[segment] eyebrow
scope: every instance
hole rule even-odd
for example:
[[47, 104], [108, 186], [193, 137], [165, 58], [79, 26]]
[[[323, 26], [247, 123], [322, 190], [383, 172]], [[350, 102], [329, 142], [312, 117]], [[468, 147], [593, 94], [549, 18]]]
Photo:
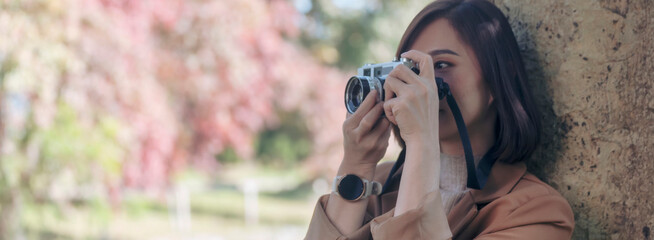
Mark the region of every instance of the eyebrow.
[[459, 54], [451, 50], [447, 49], [437, 49], [429, 52], [430, 55], [433, 56], [439, 55], [442, 54], [449, 54], [459, 56]]

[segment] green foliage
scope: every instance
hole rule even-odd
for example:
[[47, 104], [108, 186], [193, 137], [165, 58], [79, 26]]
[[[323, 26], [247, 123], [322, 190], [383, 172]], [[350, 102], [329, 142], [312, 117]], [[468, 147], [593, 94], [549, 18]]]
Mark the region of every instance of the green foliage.
[[225, 149], [217, 155], [216, 154], [216, 158], [220, 163], [225, 164], [235, 164], [240, 163], [242, 159], [239, 157], [235, 150], [231, 147], [228, 147]]
[[391, 1], [371, 0], [355, 3], [351, 2], [347, 5], [337, 4], [331, 0], [311, 0], [311, 9], [305, 15], [303, 30], [300, 39], [300, 43], [313, 51], [314, 56], [326, 63], [345, 69], [354, 69], [365, 63], [388, 61], [392, 59], [403, 32], [413, 16], [430, 0], [403, 0]]
[[41, 158], [44, 159], [45, 169], [58, 169], [65, 168], [66, 166], [74, 168], [77, 175], [83, 179], [91, 179], [94, 173], [89, 171], [94, 164], [99, 164], [99, 166], [108, 177], [115, 178], [119, 177], [124, 152], [117, 140], [120, 123], [116, 120], [107, 116], [100, 116], [96, 123], [91, 123], [85, 124], [80, 121], [80, 118], [73, 108], [66, 104], [60, 103], [52, 126], [41, 133], [43, 141], [41, 153]]
[[[294, 166], [310, 155], [312, 150], [312, 137], [304, 119], [298, 111], [293, 112], [277, 112], [280, 120], [278, 125], [261, 131], [257, 136], [254, 143], [254, 147], [256, 161], [266, 166], [276, 167], [280, 168]], [[227, 147], [220, 153], [216, 155], [216, 160], [223, 164], [232, 165], [242, 163], [243, 159], [239, 156], [233, 147]]]
[[[95, 121], [83, 122], [78, 114], [70, 105], [60, 102], [57, 107], [52, 123], [46, 128], [28, 127], [18, 147], [26, 150], [3, 156], [2, 169], [2, 181], [0, 181], [0, 194], [4, 203], [11, 203], [5, 207], [17, 207], [19, 222], [30, 226], [36, 226], [68, 218], [61, 205], [67, 202], [75, 202], [87, 206], [95, 223], [104, 224], [112, 217], [110, 205], [104, 193], [105, 182], [119, 181], [123, 151], [117, 141], [118, 133], [122, 125], [111, 117], [101, 116]], [[88, 192], [82, 192], [79, 187], [84, 187]]]
[[266, 165], [270, 165], [280, 167], [286, 167], [294, 165], [303, 160], [310, 154], [312, 149], [310, 133], [303, 119], [299, 113], [295, 112], [289, 113], [280, 113], [280, 123], [277, 127], [263, 131], [259, 135], [255, 143], [256, 157], [260, 162]]

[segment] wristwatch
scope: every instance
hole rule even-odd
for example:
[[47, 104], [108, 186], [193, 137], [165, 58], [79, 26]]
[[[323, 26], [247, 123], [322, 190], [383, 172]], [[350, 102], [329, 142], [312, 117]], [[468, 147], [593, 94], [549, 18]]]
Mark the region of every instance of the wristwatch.
[[371, 195], [377, 195], [381, 193], [382, 187], [381, 183], [374, 181], [369, 181], [361, 178], [353, 174], [349, 174], [342, 176], [335, 176], [333, 184], [332, 191], [335, 192], [344, 199], [351, 201], [355, 201], [366, 198]]

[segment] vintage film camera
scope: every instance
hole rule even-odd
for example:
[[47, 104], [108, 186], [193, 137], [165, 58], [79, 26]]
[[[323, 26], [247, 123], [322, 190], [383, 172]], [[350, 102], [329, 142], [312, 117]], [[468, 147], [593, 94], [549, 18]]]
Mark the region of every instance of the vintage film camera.
[[404, 64], [415, 72], [419, 72], [416, 64], [412, 60], [405, 58], [395, 59], [390, 62], [375, 64], [366, 64], [357, 70], [357, 75], [350, 78], [346, 86], [345, 93], [345, 103], [348, 113], [354, 113], [368, 94], [373, 90], [377, 90], [378, 100], [384, 100], [384, 91], [383, 87], [387, 76], [397, 65]]

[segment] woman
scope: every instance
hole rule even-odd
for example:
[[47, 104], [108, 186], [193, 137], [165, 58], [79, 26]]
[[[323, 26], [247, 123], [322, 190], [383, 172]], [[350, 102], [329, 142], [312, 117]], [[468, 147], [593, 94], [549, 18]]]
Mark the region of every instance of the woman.
[[[524, 163], [538, 143], [540, 122], [531, 94], [526, 84], [526, 75], [515, 38], [506, 18], [494, 5], [483, 0], [446, 0], [431, 3], [417, 15], [407, 29], [399, 45], [397, 56], [410, 59], [417, 63], [420, 71], [417, 75], [404, 65], [400, 65], [391, 72], [385, 82], [385, 101], [376, 102], [373, 91], [353, 115], [348, 115], [343, 125], [345, 155], [336, 178], [337, 190], [320, 198], [308, 230], [306, 239], [570, 239], [574, 224], [573, 214], [567, 201], [552, 188], [527, 172]], [[457, 102], [466, 125], [475, 162], [491, 163], [484, 186], [479, 189], [466, 188], [467, 170], [461, 140], [452, 112], [445, 101], [439, 101], [435, 77], [444, 78]], [[377, 164], [385, 153], [392, 128], [402, 148], [403, 165], [397, 165], [389, 178], [393, 163]], [[355, 182], [360, 179], [358, 187], [365, 181], [385, 183], [384, 190], [380, 195], [348, 194], [349, 189], [340, 187]], [[369, 189], [376, 184], [365, 184]]]

